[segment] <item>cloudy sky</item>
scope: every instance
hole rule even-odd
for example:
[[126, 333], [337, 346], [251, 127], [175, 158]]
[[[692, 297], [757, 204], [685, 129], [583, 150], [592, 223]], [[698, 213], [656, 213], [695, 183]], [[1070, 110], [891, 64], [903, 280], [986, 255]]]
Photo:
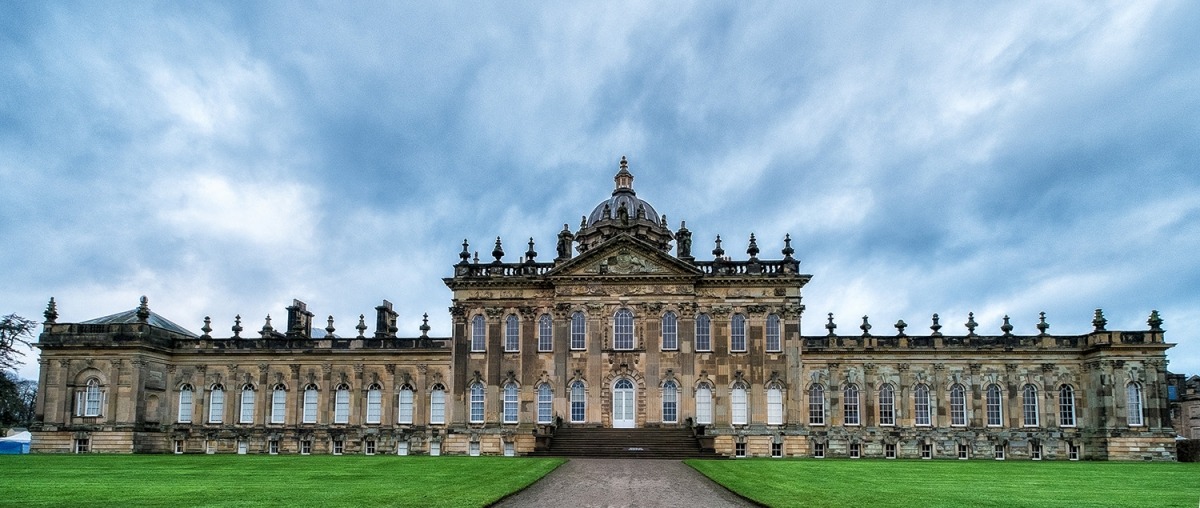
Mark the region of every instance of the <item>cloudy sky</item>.
[[[882, 334], [899, 318], [922, 331], [935, 311], [955, 334], [972, 310], [984, 333], [998, 333], [1002, 315], [1011, 315], [1018, 334], [1035, 334], [1038, 312], [1045, 311], [1053, 333], [1085, 334], [1095, 308], [1103, 307], [1111, 329], [1143, 330], [1152, 308], [1166, 320], [1172, 371], [1200, 374], [1200, 61], [1200, 3], [1082, 2], [987, 5], [774, 4], [607, 2], [596, 5], [482, 3], [456, 7], [235, 2], [97, 3], [6, 2], [0, 22], [0, 221], [1, 311], [38, 319], [51, 295], [59, 302], [60, 321], [76, 322], [133, 308], [145, 294], [153, 310], [198, 333], [205, 315], [225, 337], [236, 313], [252, 331], [298, 297], [345, 333], [385, 298], [397, 304], [403, 334], [416, 335], [422, 313], [429, 312], [434, 335], [448, 335], [450, 293], [443, 285], [465, 237], [486, 260], [497, 235], [514, 261], [532, 236], [543, 261], [554, 256], [555, 234], [609, 195], [621, 155], [628, 156], [638, 195], [694, 232], [694, 253], [705, 259], [718, 233], [735, 259], [744, 259], [745, 239], [755, 232], [765, 256], [777, 257], [787, 232], [812, 281], [805, 290], [805, 334], [822, 334], [826, 313], [835, 312], [842, 332], [855, 333], [864, 314]], [[37, 376], [30, 356], [22, 376]]]

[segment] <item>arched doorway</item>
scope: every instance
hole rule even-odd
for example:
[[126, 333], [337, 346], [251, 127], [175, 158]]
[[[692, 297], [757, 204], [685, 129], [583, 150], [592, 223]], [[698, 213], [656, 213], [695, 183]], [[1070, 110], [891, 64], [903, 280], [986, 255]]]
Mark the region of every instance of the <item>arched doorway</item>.
[[612, 424], [613, 428], [635, 428], [635, 422], [636, 406], [634, 385], [628, 378], [621, 378], [614, 383], [612, 393], [613, 398], [612, 409]]

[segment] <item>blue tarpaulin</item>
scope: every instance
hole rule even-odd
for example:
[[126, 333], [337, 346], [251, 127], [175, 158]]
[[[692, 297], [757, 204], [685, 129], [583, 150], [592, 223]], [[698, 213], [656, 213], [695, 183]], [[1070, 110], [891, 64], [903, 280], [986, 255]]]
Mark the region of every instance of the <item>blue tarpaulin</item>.
[[28, 454], [30, 450], [31, 437], [31, 433], [27, 432], [21, 432], [5, 438], [0, 438], [0, 454]]

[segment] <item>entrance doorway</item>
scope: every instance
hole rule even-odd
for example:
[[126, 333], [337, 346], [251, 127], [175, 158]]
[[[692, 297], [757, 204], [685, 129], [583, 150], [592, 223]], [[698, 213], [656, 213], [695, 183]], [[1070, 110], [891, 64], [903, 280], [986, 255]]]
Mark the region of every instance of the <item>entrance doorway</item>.
[[613, 428], [635, 428], [635, 393], [633, 383], [627, 379], [619, 379], [614, 385], [613, 390], [612, 419], [612, 424]]

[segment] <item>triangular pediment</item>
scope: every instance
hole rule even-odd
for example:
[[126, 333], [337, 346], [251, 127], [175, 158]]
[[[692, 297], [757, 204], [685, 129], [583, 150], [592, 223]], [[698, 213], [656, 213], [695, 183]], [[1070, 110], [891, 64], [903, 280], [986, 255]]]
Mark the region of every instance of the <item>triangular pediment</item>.
[[586, 252], [557, 267], [547, 274], [548, 277], [614, 277], [637, 276], [698, 276], [702, 273], [694, 266], [659, 250], [650, 244], [628, 235], [619, 235], [600, 244]]

